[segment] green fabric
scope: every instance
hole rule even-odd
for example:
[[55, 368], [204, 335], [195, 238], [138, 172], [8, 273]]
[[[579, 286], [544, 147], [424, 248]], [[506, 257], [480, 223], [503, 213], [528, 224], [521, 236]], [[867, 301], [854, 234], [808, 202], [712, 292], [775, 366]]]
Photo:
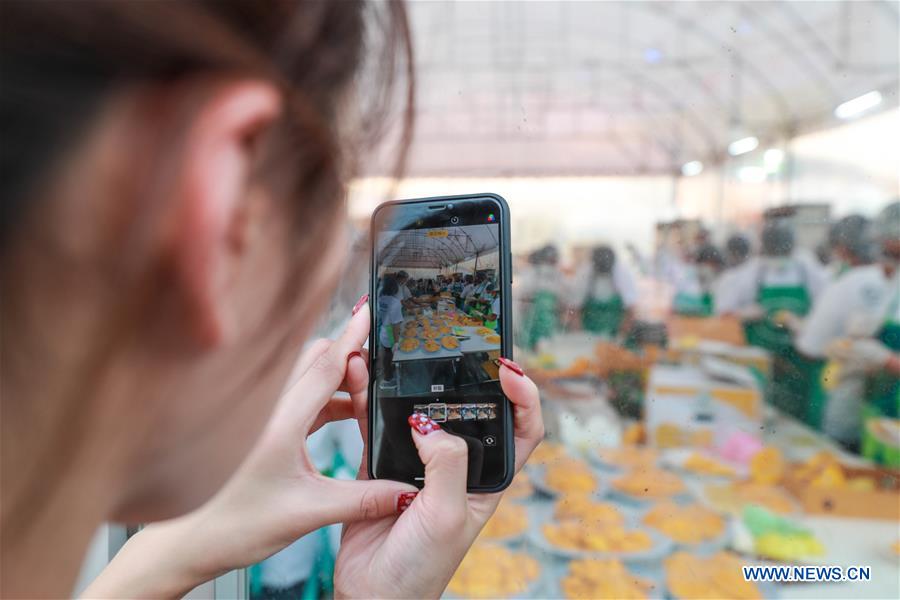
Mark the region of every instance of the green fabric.
[[762, 319], [745, 322], [744, 329], [748, 344], [760, 347], [776, 353], [792, 346], [791, 334], [788, 329], [775, 323], [772, 319], [776, 313], [786, 310], [800, 316], [806, 316], [811, 306], [811, 300], [805, 286], [773, 286], [760, 288], [757, 295], [757, 301], [764, 310], [767, 316]]
[[894, 468], [900, 468], [900, 447], [888, 445], [883, 441], [871, 434], [867, 425], [870, 420], [885, 417], [873, 405], [869, 404], [864, 406], [862, 416], [863, 428], [861, 446], [860, 451], [862, 455], [877, 463], [881, 464]]
[[523, 320], [523, 343], [528, 348], [533, 349], [539, 340], [552, 336], [558, 330], [557, 299], [556, 294], [547, 290], [537, 291], [533, 298], [530, 309], [526, 313]]
[[[866, 402], [881, 415], [893, 418], [900, 418], [900, 376], [888, 372], [885, 368], [868, 375], [866, 382]], [[900, 352], [900, 323], [888, 321], [882, 327], [877, 336], [878, 340], [894, 352]]]
[[821, 385], [821, 374], [826, 361], [809, 359], [795, 350], [790, 330], [774, 322], [773, 317], [779, 312], [785, 310], [800, 316], [807, 314], [811, 306], [811, 300], [805, 286], [761, 286], [757, 295], [757, 301], [767, 314], [763, 319], [745, 322], [744, 329], [748, 343], [768, 350], [772, 355], [772, 371], [767, 393], [767, 400], [779, 409], [816, 428], [820, 427], [826, 394]]
[[676, 314], [687, 316], [709, 317], [713, 315], [713, 297], [710, 292], [706, 292], [698, 296], [679, 292], [676, 295], [673, 301], [673, 309]]
[[620, 295], [616, 295], [605, 301], [590, 297], [585, 303], [582, 310], [582, 325], [584, 330], [600, 334], [616, 335], [619, 331], [625, 314], [625, 307]]
[[484, 326], [488, 328], [496, 331], [498, 326], [498, 321], [499, 320], [496, 319], [492, 320], [485, 320], [484, 322]]

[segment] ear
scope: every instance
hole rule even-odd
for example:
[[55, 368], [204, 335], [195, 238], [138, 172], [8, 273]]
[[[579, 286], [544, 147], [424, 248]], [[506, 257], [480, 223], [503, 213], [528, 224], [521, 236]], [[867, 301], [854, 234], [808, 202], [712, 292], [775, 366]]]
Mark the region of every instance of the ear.
[[259, 144], [254, 143], [281, 113], [281, 98], [275, 86], [262, 82], [243, 81], [217, 85], [204, 95], [192, 121], [183, 150], [180, 180], [176, 185], [178, 218], [173, 248], [177, 274], [187, 302], [192, 333], [206, 348], [222, 345], [234, 330], [237, 317], [235, 303], [228, 293], [228, 283], [246, 249], [250, 229], [254, 226], [249, 184]]

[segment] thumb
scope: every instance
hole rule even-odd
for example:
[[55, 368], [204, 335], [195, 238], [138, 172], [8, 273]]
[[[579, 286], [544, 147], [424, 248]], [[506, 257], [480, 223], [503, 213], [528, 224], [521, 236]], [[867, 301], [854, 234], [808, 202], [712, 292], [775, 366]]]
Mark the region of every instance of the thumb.
[[467, 511], [467, 486], [468, 448], [464, 440], [441, 429], [439, 424], [426, 415], [415, 413], [409, 418], [414, 443], [425, 466], [425, 484], [422, 495], [439, 503], [443, 511]]
[[399, 514], [401, 507], [405, 508], [401, 501], [411, 493], [415, 493], [417, 489], [412, 485], [389, 480], [346, 480], [330, 479], [325, 482], [325, 488], [316, 496], [323, 501], [318, 510], [321, 522], [326, 524], [373, 519]]

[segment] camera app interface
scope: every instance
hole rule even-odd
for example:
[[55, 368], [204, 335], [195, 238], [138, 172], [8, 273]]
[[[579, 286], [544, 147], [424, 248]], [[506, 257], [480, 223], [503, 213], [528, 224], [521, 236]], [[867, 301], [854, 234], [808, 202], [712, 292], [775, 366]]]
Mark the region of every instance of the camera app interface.
[[374, 338], [376, 420], [373, 429], [373, 461], [377, 477], [408, 480], [410, 473], [420, 481], [424, 471], [411, 437], [406, 419], [415, 412], [429, 416], [445, 429], [467, 441], [469, 459], [468, 484], [486, 486], [500, 483], [504, 474], [503, 448], [500, 441], [505, 405], [498, 379], [501, 338], [500, 258], [499, 253], [500, 229], [492, 212], [476, 219], [454, 218], [447, 227], [429, 227], [377, 232], [375, 242], [376, 276], [374, 308], [376, 332]]

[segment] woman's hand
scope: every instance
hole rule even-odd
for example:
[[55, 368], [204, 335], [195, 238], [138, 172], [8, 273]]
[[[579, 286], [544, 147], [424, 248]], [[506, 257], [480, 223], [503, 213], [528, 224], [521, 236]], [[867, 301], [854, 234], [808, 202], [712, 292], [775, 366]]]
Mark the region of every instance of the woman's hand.
[[355, 412], [349, 397], [337, 398], [333, 396], [339, 389], [354, 397], [365, 396], [368, 379], [367, 363], [361, 348], [369, 333], [369, 312], [365, 306], [359, 308], [341, 337], [335, 341], [319, 340], [301, 357], [299, 372], [303, 373], [278, 404], [266, 429], [248, 458], [220, 492], [204, 506], [186, 516], [147, 527], [131, 539], [84, 595], [90, 597], [180, 596], [202, 582], [226, 572], [262, 560], [306, 534], [328, 524], [378, 518], [397, 513], [398, 497], [417, 488], [390, 480], [367, 481], [337, 480], [320, 475], [310, 460], [305, 443], [307, 436], [329, 421], [353, 418]]
[[[358, 521], [345, 526], [334, 574], [336, 596], [370, 598], [436, 598], [440, 596], [468, 549], [499, 503], [502, 494], [466, 494], [467, 447], [463, 440], [444, 431], [426, 419], [411, 419], [411, 434], [425, 467], [425, 486], [418, 494], [406, 494], [401, 503], [409, 507], [399, 516], [389, 516], [376, 520]], [[504, 392], [514, 405], [515, 467], [517, 473], [543, 437], [544, 430], [537, 388], [515, 363], [501, 358], [500, 380]], [[365, 386], [353, 399], [363, 438], [367, 442]], [[359, 471], [358, 479], [367, 479], [365, 461]]]

